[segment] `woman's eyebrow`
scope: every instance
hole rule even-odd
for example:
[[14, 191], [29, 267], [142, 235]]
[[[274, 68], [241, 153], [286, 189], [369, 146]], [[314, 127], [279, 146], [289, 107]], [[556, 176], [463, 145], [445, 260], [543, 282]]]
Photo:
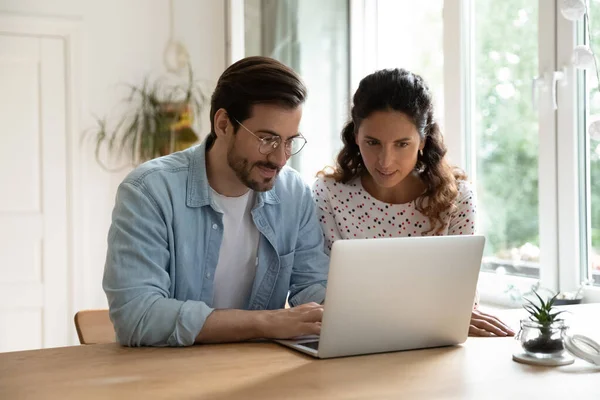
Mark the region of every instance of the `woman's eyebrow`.
[[[394, 142], [398, 142], [409, 141], [413, 138], [410, 137], [406, 137], [395, 140]], [[366, 135], [365, 138], [368, 139], [372, 140], [381, 141], [380, 139], [370, 136]]]

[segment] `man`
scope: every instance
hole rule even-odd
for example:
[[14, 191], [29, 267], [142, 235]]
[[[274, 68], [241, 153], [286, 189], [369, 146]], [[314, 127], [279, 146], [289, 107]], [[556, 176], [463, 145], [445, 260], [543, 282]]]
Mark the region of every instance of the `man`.
[[[251, 56], [230, 66], [220, 77], [211, 99], [211, 133], [203, 143], [191, 149], [147, 162], [132, 172], [119, 187], [108, 238], [108, 250], [103, 282], [118, 340], [121, 344], [131, 346], [185, 346], [197, 343], [231, 342], [260, 338], [286, 338], [319, 333], [329, 260], [323, 251], [323, 235], [315, 213], [310, 190], [295, 171], [285, 165], [290, 156], [300, 151], [306, 142], [298, 130], [307, 89], [294, 71], [273, 59]], [[289, 291], [290, 309], [283, 309]]]

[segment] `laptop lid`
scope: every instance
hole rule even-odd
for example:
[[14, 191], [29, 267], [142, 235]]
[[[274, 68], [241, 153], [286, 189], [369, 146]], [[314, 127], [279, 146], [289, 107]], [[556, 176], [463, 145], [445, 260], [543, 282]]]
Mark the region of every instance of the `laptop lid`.
[[467, 336], [485, 240], [484, 236], [474, 235], [470, 236], [453, 236], [339, 240], [332, 246], [327, 292], [317, 357], [324, 358], [451, 345], [464, 342]]

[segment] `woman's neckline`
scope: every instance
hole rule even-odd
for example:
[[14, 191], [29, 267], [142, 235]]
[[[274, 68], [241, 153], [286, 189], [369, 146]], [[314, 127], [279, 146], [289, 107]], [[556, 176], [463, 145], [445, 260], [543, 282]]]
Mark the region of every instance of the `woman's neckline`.
[[390, 205], [409, 206], [415, 203], [419, 198], [423, 196], [424, 191], [418, 196], [410, 200], [402, 202], [398, 201], [399, 202], [381, 200], [375, 196], [367, 189], [363, 183], [363, 178], [364, 177], [360, 176], [355, 179], [355, 184], [359, 187], [373, 200], [386, 205]]

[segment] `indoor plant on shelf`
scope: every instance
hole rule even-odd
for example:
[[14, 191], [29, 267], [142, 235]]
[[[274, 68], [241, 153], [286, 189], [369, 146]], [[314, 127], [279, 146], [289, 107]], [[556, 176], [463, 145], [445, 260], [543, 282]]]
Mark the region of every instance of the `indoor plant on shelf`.
[[200, 139], [193, 129], [193, 119], [202, 111], [207, 98], [194, 81], [192, 70], [188, 66], [188, 81], [184, 84], [167, 84], [164, 79], [158, 79], [152, 82], [147, 77], [140, 86], [128, 85], [130, 92], [125, 101], [126, 108], [112, 129], [109, 125], [107, 118], [97, 119], [97, 125], [94, 131], [96, 142], [95, 155], [98, 162], [104, 169], [111, 170], [102, 160], [103, 148], [112, 157], [120, 157], [123, 153], [127, 154], [134, 166], [151, 159], [185, 149], [195, 143]]
[[557, 317], [565, 311], [556, 311], [554, 305], [557, 295], [545, 301], [541, 298], [535, 289], [533, 292], [539, 301], [539, 305], [529, 299], [525, 299], [528, 303], [523, 306], [529, 314], [529, 318], [521, 320], [521, 329], [517, 337], [526, 353], [532, 356], [542, 358], [555, 357], [561, 355], [564, 350], [564, 345], [562, 335], [567, 328], [563, 319]]

